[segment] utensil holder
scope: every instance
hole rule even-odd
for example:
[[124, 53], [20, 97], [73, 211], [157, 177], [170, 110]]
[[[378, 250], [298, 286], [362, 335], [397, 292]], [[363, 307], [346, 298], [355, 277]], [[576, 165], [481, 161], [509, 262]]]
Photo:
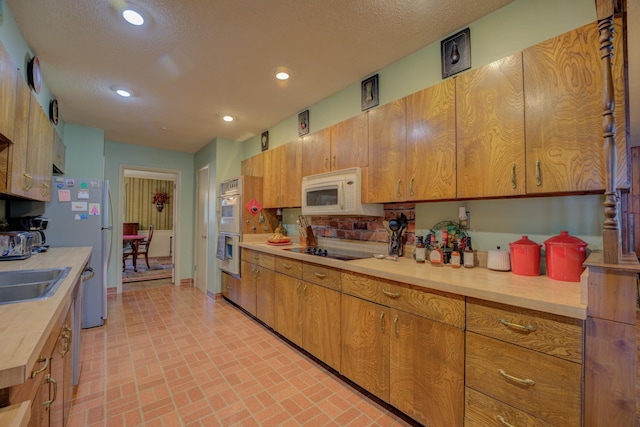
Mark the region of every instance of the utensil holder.
[[404, 256], [404, 240], [403, 236], [392, 235], [389, 236], [388, 249], [388, 255], [396, 255], [400, 257]]
[[307, 226], [306, 229], [306, 236], [301, 236], [301, 246], [302, 244], [303, 239], [305, 242], [304, 246], [317, 246], [317, 241], [315, 237], [311, 226]]

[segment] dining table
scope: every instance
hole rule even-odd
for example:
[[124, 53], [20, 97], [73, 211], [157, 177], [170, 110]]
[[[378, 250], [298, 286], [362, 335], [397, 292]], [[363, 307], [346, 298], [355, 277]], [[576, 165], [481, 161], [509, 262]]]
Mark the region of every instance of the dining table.
[[134, 271], [137, 272], [137, 262], [138, 248], [140, 243], [146, 239], [146, 236], [142, 235], [123, 235], [122, 240], [123, 238], [123, 245], [130, 245], [132, 249], [133, 257], [133, 263]]

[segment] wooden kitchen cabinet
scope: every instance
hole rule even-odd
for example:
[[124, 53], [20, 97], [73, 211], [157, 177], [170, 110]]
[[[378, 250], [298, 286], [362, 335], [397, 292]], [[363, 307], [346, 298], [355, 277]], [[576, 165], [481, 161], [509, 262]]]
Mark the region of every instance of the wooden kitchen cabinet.
[[342, 374], [425, 425], [450, 425], [459, 426], [463, 425], [464, 401], [464, 299], [410, 288], [399, 283], [359, 274], [342, 272]]
[[331, 162], [332, 158], [331, 149], [331, 131], [329, 127], [319, 131], [305, 135], [300, 138], [302, 147], [302, 177], [318, 174], [331, 171]]
[[294, 141], [264, 152], [264, 172], [263, 195], [264, 201], [263, 206], [266, 208], [274, 208], [297, 207], [301, 206], [302, 154], [301, 145], [298, 141]]
[[[597, 24], [592, 23], [523, 50], [526, 121], [527, 194], [596, 191], [605, 190], [605, 162], [603, 146], [602, 111], [602, 65], [598, 43], [599, 35]], [[628, 157], [626, 134], [625, 68], [623, 50], [621, 18], [615, 20], [614, 54], [612, 59], [615, 94], [616, 143], [617, 155], [616, 188], [629, 188], [629, 178], [627, 169]]]
[[52, 331], [47, 338], [39, 358], [31, 368], [31, 374], [25, 383], [9, 389], [9, 403], [14, 404], [29, 400], [31, 401], [31, 413], [28, 427], [64, 427], [68, 419], [72, 394], [72, 385], [73, 379], [71, 346], [73, 338], [71, 332], [73, 309], [71, 300], [65, 306]]
[[456, 84], [457, 168], [457, 198], [472, 198], [522, 195], [526, 194], [525, 177], [525, 118], [523, 87], [522, 53], [518, 53], [489, 64], [483, 67], [471, 70], [455, 78]]
[[261, 270], [260, 267], [243, 260], [241, 262], [241, 271], [240, 288], [238, 298], [235, 302], [241, 307], [254, 316], [256, 315], [257, 289], [257, 284]]
[[[274, 272], [274, 256], [242, 248], [242, 280], [250, 282], [242, 286], [243, 296], [240, 301], [247, 306], [255, 306], [254, 312], [248, 311], [267, 325], [273, 328], [275, 319], [275, 295]], [[250, 299], [255, 295], [255, 301], [252, 305]], [[255, 294], [251, 294], [255, 288]]]
[[466, 395], [465, 422], [469, 425], [483, 425], [484, 420], [500, 416], [504, 422], [512, 425], [569, 426], [581, 425], [583, 370], [583, 321], [469, 298], [467, 304], [467, 318], [465, 374]]
[[407, 198], [414, 201], [452, 199], [456, 197], [456, 135], [455, 80], [449, 79], [408, 96], [406, 100], [407, 132], [406, 154], [409, 184]]
[[18, 74], [18, 70], [13, 63], [8, 52], [0, 42], [0, 138], [9, 141], [13, 141], [16, 94], [16, 82]]
[[302, 177], [306, 176], [354, 167], [368, 167], [368, 113], [363, 113], [309, 135], [302, 137], [303, 162]]
[[409, 183], [407, 179], [406, 140], [406, 109], [405, 98], [403, 98], [368, 111], [369, 147], [369, 165], [367, 173], [368, 181], [365, 203], [389, 203], [407, 200], [409, 192]]
[[241, 175], [245, 176], [264, 177], [264, 157], [263, 153], [261, 153], [256, 155], [242, 161], [241, 164]]
[[[337, 285], [334, 276], [330, 287], [315, 284], [302, 279], [301, 273], [306, 269], [311, 270], [322, 267], [314, 264], [304, 263], [301, 271], [294, 267], [288, 270], [293, 276], [278, 271], [275, 275], [275, 330], [288, 339], [336, 370], [340, 370], [340, 293], [335, 288], [339, 289], [339, 272], [337, 276]], [[321, 280], [326, 280], [329, 276], [324, 276]], [[323, 269], [321, 275], [327, 271]]]
[[222, 295], [230, 301], [236, 303], [234, 304], [240, 305], [241, 297], [240, 298], [241, 287], [241, 283], [240, 279], [229, 274], [225, 272], [221, 272], [221, 289]]
[[31, 199], [41, 201], [51, 201], [51, 180], [53, 164], [53, 150], [55, 139], [55, 131], [48, 118], [48, 116], [40, 105], [36, 97], [31, 93], [29, 111], [29, 127], [28, 142], [27, 169], [28, 173], [31, 177], [32, 184], [28, 194]]

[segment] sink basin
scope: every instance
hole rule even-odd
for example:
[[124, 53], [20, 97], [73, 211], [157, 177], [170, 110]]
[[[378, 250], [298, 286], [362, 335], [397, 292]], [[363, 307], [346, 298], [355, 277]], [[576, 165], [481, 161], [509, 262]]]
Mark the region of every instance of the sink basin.
[[69, 273], [70, 267], [64, 268], [40, 269], [26, 270], [0, 271], [0, 305], [48, 298], [52, 296]]

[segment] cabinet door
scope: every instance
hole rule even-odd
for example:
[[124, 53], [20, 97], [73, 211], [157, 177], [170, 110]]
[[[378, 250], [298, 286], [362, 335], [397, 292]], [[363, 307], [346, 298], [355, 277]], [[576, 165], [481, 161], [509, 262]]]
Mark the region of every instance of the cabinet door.
[[404, 98], [369, 111], [369, 157], [368, 180], [367, 203], [386, 203], [406, 200], [408, 192], [408, 183], [406, 179], [406, 143], [405, 100]]
[[281, 166], [280, 170], [281, 184], [281, 198], [280, 207], [301, 207], [301, 191], [302, 169], [302, 150], [301, 145], [297, 140], [281, 146]]
[[249, 263], [245, 261], [241, 261], [241, 268], [240, 291], [238, 304], [248, 312], [254, 316], [256, 313], [257, 287], [257, 282], [260, 272], [259, 267], [254, 264]]
[[301, 286], [301, 281], [296, 279], [276, 272], [275, 277], [275, 330], [298, 346], [302, 347]]
[[389, 328], [391, 324], [389, 317], [389, 308], [342, 293], [341, 300], [341, 373], [385, 402], [389, 402]]
[[7, 186], [7, 192], [11, 194], [27, 197], [32, 184], [27, 175], [27, 161], [29, 110], [31, 92], [21, 74], [18, 74], [16, 78], [16, 95], [14, 121], [15, 120], [13, 143], [9, 147], [9, 170]]
[[259, 271], [257, 284], [256, 317], [272, 328], [275, 326], [275, 296], [274, 271], [259, 266]]
[[53, 128], [50, 123], [45, 112], [40, 105], [36, 97], [32, 94], [30, 98], [29, 114], [28, 141], [27, 168], [27, 172], [32, 182], [27, 196], [32, 199], [42, 201], [50, 201], [51, 195], [50, 183], [52, 172], [52, 162], [54, 138]]
[[[526, 108], [527, 193], [545, 193], [605, 190], [605, 179], [602, 119], [602, 65], [597, 41], [599, 37], [596, 23], [569, 32], [524, 50], [524, 83]], [[616, 183], [618, 187], [628, 187], [626, 139], [624, 61], [621, 23], [616, 19], [614, 43], [613, 74], [615, 91], [615, 107], [617, 160]]]
[[331, 126], [331, 170], [339, 170], [352, 167], [364, 167], [368, 166], [369, 155], [368, 144], [368, 113], [363, 113]]
[[16, 77], [18, 72], [4, 46], [0, 42], [0, 139], [5, 139], [9, 141], [13, 140], [16, 94]]
[[518, 53], [482, 67], [463, 74], [456, 78], [457, 166], [457, 198], [525, 195], [525, 169], [523, 76], [522, 67], [522, 54]]
[[53, 400], [49, 408], [49, 419], [51, 427], [64, 427], [69, 414], [71, 399], [72, 368], [71, 363], [71, 341], [73, 338], [71, 334], [71, 311], [69, 310], [59, 330], [58, 338], [53, 352], [51, 358], [51, 376], [55, 381], [51, 398]]
[[245, 176], [250, 176], [263, 177], [264, 163], [263, 165], [264, 159], [263, 153], [258, 154], [242, 161], [241, 164], [241, 174]]
[[327, 172], [331, 170], [331, 132], [329, 127], [324, 129], [301, 137], [302, 151], [302, 176], [307, 176]]
[[407, 159], [409, 175], [409, 200], [426, 200], [449, 199], [456, 198], [456, 132], [455, 109], [455, 79], [448, 79], [441, 83], [415, 93], [407, 97]]
[[[240, 279], [234, 277], [227, 273], [222, 272], [221, 276], [222, 294], [228, 299], [236, 304], [240, 304]], [[241, 268], [244, 275], [244, 269], [247, 268], [242, 261]]]
[[408, 415], [425, 425], [442, 426], [462, 426], [464, 413], [464, 332], [460, 329], [411, 314], [392, 309], [390, 311], [392, 328], [390, 350], [390, 403]]
[[277, 146], [276, 148], [263, 152], [264, 169], [263, 188], [263, 204], [264, 208], [274, 208], [279, 207], [280, 191], [280, 153]]
[[303, 323], [303, 348], [336, 370], [340, 371], [340, 292], [307, 282], [303, 282], [303, 287], [302, 291], [304, 308]]

